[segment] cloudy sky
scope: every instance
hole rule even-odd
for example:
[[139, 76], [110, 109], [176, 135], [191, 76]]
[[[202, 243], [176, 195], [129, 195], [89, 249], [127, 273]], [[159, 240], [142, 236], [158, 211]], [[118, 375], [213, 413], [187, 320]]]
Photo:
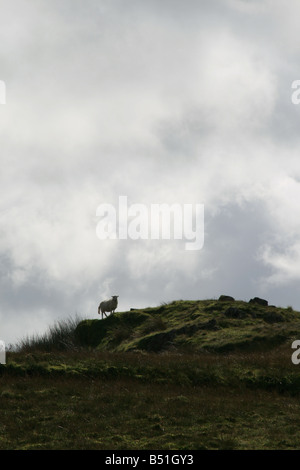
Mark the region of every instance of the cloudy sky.
[[[120, 311], [133, 307], [144, 307], [178, 299], [202, 299], [227, 294], [244, 301], [259, 295], [273, 304], [300, 309], [300, 106], [292, 103], [292, 81], [300, 79], [299, 0], [143, 0], [0, 0], [0, 79], [6, 84], [6, 104], [0, 104], [0, 188], [0, 339], [12, 344], [24, 336], [45, 331], [54, 321], [77, 314], [96, 319], [99, 300], [118, 294]], [[184, 240], [101, 240], [96, 236], [98, 206], [105, 203], [117, 208], [120, 195], [127, 196], [129, 204], [205, 204], [205, 240], [202, 250], [186, 251]]]

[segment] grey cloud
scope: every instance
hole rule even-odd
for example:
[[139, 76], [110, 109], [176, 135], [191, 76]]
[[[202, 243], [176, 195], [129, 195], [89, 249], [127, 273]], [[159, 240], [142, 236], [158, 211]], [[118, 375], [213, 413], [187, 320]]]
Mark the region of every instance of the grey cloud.
[[[17, 322], [18, 333], [44, 327], [52, 319], [75, 312], [97, 317], [96, 309], [99, 299], [116, 293], [120, 295], [119, 309], [148, 305], [179, 298], [202, 298], [227, 293], [244, 299], [260, 293], [275, 303], [298, 305], [293, 271], [286, 278], [275, 255], [279, 254], [286, 262], [287, 244], [281, 242], [290, 231], [295, 245], [300, 229], [295, 222], [298, 169], [298, 108], [290, 103], [290, 82], [298, 77], [299, 49], [294, 39], [298, 34], [294, 17], [299, 8], [295, 1], [289, 9], [283, 1], [248, 2], [239, 0], [141, 2], [56, 0], [49, 3], [32, 1], [26, 3], [16, 0], [3, 6], [0, 38], [5, 47], [1, 48], [2, 77], [7, 86], [7, 104], [0, 108], [1, 167], [0, 238], [1, 267], [0, 304], [1, 336], [14, 337]], [[206, 236], [203, 250], [189, 254], [173, 241], [99, 241], [96, 236], [96, 208], [102, 201], [115, 204], [122, 193], [133, 203], [205, 203]], [[267, 245], [274, 254], [272, 264], [260, 254]], [[279, 287], [273, 287], [276, 276], [285, 281]]]

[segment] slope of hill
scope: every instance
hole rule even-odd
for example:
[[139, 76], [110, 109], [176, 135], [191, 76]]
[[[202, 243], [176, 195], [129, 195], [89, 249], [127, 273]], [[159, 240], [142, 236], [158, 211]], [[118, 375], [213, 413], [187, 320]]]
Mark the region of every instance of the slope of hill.
[[17, 351], [7, 351], [7, 365], [0, 364], [0, 449], [175, 449], [296, 449], [300, 447], [298, 415], [300, 411], [300, 368], [291, 361], [293, 339], [300, 339], [300, 314], [292, 309], [269, 306], [260, 301], [252, 302], [236, 301], [228, 297], [222, 297], [218, 300], [176, 301], [153, 308], [138, 309], [116, 313], [103, 320], [72, 320], [54, 325], [43, 337], [24, 340]]
[[290, 307], [284, 308], [266, 305], [257, 298], [253, 302], [237, 301], [227, 296], [222, 296], [217, 300], [206, 300], [192, 301], [178, 300], [155, 308], [135, 309], [125, 312], [116, 313], [102, 320], [85, 320], [79, 323], [75, 331], [76, 337], [80, 344], [92, 347], [102, 351], [112, 351], [116, 352], [135, 351], [159, 352], [166, 351], [202, 352], [206, 351], [220, 353], [241, 350], [266, 350], [296, 338], [300, 331], [300, 314]]

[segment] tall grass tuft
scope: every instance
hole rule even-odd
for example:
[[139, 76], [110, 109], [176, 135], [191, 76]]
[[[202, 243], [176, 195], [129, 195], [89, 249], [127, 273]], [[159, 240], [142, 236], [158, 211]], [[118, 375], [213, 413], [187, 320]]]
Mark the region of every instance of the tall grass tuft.
[[48, 352], [74, 350], [78, 350], [80, 346], [75, 334], [75, 330], [77, 326], [83, 318], [77, 315], [75, 317], [71, 316], [66, 319], [57, 320], [53, 325], [48, 328], [48, 331], [43, 334], [28, 336], [18, 342], [15, 349], [19, 352], [28, 352], [28, 353], [37, 351]]

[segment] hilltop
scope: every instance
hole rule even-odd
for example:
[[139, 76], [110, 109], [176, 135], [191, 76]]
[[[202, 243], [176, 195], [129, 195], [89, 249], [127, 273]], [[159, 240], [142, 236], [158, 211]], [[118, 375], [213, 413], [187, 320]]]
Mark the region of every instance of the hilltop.
[[210, 352], [219, 353], [243, 350], [268, 350], [297, 337], [300, 333], [300, 313], [295, 311], [291, 307], [285, 308], [269, 306], [267, 301], [257, 298], [246, 301], [236, 300], [229, 296], [222, 295], [218, 300], [180, 300], [154, 307], [115, 313], [102, 320], [94, 319], [88, 319], [79, 323], [75, 331], [76, 338], [81, 345], [95, 348], [100, 351], [125, 352], [135, 351], [160, 352], [168, 351], [201, 352]]

